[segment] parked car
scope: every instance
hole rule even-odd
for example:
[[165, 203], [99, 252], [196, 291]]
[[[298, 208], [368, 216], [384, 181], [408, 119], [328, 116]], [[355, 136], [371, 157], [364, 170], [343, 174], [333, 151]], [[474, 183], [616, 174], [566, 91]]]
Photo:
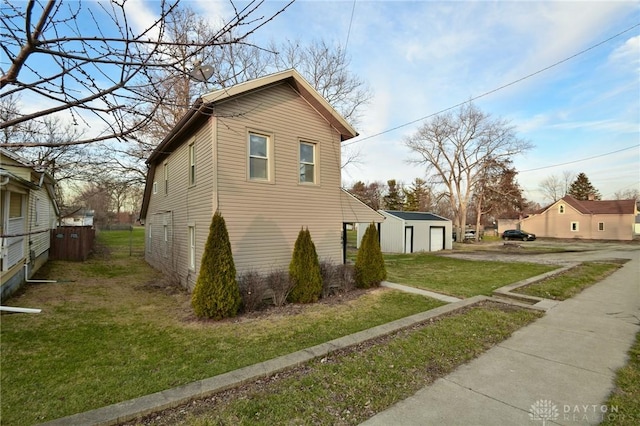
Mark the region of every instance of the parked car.
[[515, 239], [525, 241], [532, 241], [536, 239], [535, 234], [529, 233], [525, 231], [521, 230], [507, 230], [503, 232], [502, 237], [505, 240]]

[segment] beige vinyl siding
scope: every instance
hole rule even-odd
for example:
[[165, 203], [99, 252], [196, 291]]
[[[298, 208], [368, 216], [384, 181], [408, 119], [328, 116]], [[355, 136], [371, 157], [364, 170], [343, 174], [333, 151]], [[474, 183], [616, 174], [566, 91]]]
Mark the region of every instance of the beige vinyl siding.
[[[196, 271], [198, 270], [211, 219], [215, 210], [215, 162], [213, 151], [211, 125], [207, 123], [201, 127], [183, 144], [162, 161], [154, 164], [156, 181], [164, 179], [164, 163], [169, 165], [169, 194], [164, 194], [164, 183], [160, 184], [163, 190], [151, 194], [145, 227], [147, 247], [146, 252], [146, 259], [152, 266], [166, 273], [171, 273], [183, 286], [192, 288], [197, 277], [189, 269], [189, 242], [188, 229], [190, 225], [196, 227], [197, 233], [196, 258]], [[195, 185], [190, 185], [190, 163], [189, 146], [194, 143], [196, 163], [196, 178]], [[169, 241], [165, 242], [165, 225], [167, 229]]]
[[[633, 228], [634, 218], [632, 214], [627, 215], [611, 214], [582, 214], [568, 204], [559, 202], [540, 214], [531, 216], [522, 220], [520, 224], [521, 229], [534, 234], [538, 237], [563, 238], [594, 239], [629, 240], [633, 239]], [[572, 223], [578, 223], [576, 232], [572, 230]], [[604, 231], [599, 231], [599, 223], [604, 223]], [[560, 213], [560, 204], [564, 205], [564, 213]]]
[[[308, 227], [320, 258], [340, 263], [342, 258], [341, 245], [342, 215], [340, 207], [340, 136], [320, 115], [287, 84], [282, 83], [251, 94], [242, 96], [219, 105], [216, 111], [217, 118], [218, 182], [220, 209], [227, 224], [236, 266], [239, 272], [251, 269], [266, 272], [278, 268], [288, 268], [294, 244], [301, 227]], [[272, 135], [274, 175], [270, 182], [250, 181], [247, 177], [248, 158], [247, 141], [249, 130]], [[316, 157], [316, 185], [300, 184], [299, 179], [299, 144], [301, 140], [317, 144]]]

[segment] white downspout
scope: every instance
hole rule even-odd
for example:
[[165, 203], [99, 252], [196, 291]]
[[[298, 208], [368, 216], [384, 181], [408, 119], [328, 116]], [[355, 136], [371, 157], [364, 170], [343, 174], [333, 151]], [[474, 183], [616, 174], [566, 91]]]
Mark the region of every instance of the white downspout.
[[0, 306], [0, 311], [3, 311], [15, 313], [40, 313], [41, 309], [28, 308], [14, 307], [4, 306]]
[[25, 263], [24, 265], [25, 271], [24, 269], [25, 277], [25, 282], [30, 283], [57, 283], [57, 281], [55, 280], [30, 280], [28, 277], [28, 263]]

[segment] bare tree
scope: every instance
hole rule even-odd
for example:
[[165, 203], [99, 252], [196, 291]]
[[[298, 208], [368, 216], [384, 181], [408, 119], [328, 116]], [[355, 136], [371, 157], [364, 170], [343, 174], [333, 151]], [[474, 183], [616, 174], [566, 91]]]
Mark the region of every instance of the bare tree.
[[622, 200], [631, 199], [640, 200], [640, 191], [637, 189], [628, 189], [624, 190], [621, 190], [614, 193], [614, 198], [618, 200]]
[[[244, 43], [249, 36], [287, 8], [292, 3], [287, 3], [272, 16], [262, 16], [260, 8], [264, 1], [250, 1], [239, 8], [231, 1], [232, 16], [210, 35], [201, 40], [175, 40], [167, 36], [167, 19], [177, 7], [179, 0], [165, 0], [149, 3], [156, 7], [156, 19], [140, 30], [134, 30], [127, 0], [112, 1], [107, 3], [46, 1], [9, 2], [5, 0], [0, 16], [3, 53], [11, 62], [0, 78], [1, 97], [24, 93], [36, 107], [0, 124], [1, 130], [64, 112], [72, 123], [94, 129], [78, 140], [56, 144], [84, 144], [115, 139], [126, 141], [133, 134], [148, 125], [161, 103], [155, 103], [149, 110], [149, 92], [158, 93], [156, 73], [160, 71], [184, 76], [190, 72], [186, 64], [195, 64], [204, 49], [214, 46], [226, 46]], [[22, 146], [51, 145], [44, 141], [15, 143]], [[183, 54], [178, 58], [172, 57], [168, 52], [180, 46]], [[173, 101], [167, 97], [162, 102]]]
[[493, 161], [508, 159], [531, 148], [529, 143], [517, 137], [513, 126], [503, 119], [494, 119], [470, 103], [464, 105], [454, 112], [444, 113], [433, 118], [424, 124], [411, 136], [405, 140], [406, 145], [417, 155], [411, 162], [425, 166], [428, 174], [433, 172], [432, 179], [445, 187], [450, 207], [454, 213], [458, 240], [463, 238], [467, 212], [472, 196], [484, 174], [486, 167]]
[[382, 204], [383, 194], [386, 190], [386, 186], [384, 183], [380, 182], [365, 183], [361, 181], [357, 181], [348, 189], [352, 194], [361, 201], [373, 209], [378, 210], [382, 208]]
[[549, 176], [542, 181], [539, 186], [543, 194], [544, 199], [552, 204], [565, 196], [568, 192], [571, 184], [574, 180], [576, 176], [574, 172], [568, 171], [563, 171], [561, 175], [553, 175]]

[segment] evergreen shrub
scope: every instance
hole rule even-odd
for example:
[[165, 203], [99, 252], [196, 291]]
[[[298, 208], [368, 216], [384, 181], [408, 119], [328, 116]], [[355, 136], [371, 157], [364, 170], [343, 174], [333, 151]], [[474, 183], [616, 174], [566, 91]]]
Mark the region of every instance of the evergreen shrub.
[[317, 253], [308, 228], [300, 231], [294, 246], [292, 258], [289, 267], [289, 274], [293, 287], [289, 295], [288, 300], [294, 303], [312, 303], [317, 301], [321, 295], [323, 285]]
[[375, 224], [371, 223], [365, 232], [356, 258], [355, 267], [355, 286], [361, 288], [367, 288], [379, 286], [382, 281], [387, 278], [386, 270], [379, 242], [377, 229]]
[[209, 318], [217, 320], [237, 315], [241, 302], [241, 297], [236, 278], [236, 271], [225, 221], [217, 210], [212, 219], [208, 236], [202, 259], [199, 273], [192, 296], [192, 304], [195, 314], [201, 318]]

